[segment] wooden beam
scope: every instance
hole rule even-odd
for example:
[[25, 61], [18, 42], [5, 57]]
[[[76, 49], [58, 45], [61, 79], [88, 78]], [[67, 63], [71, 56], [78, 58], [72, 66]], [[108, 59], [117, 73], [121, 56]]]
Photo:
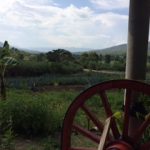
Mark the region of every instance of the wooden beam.
[[129, 79], [141, 80], [145, 80], [146, 74], [146, 68], [147, 54], [148, 44], [149, 26], [149, 16], [150, 4], [150, 0], [130, 0], [129, 18], [128, 37], [127, 59], [126, 62], [126, 78]]

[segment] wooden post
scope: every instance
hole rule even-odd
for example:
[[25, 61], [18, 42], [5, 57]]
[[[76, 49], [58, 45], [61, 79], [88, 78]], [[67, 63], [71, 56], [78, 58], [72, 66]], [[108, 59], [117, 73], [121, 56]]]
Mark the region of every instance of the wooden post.
[[[150, 0], [130, 0], [129, 18], [128, 37], [127, 59], [126, 62], [126, 73], [125, 78], [129, 79], [140, 80], [145, 80], [146, 76], [146, 71], [147, 53], [148, 45], [149, 25], [149, 18], [150, 4]], [[130, 125], [129, 134], [132, 136], [135, 131], [139, 125], [141, 123], [140, 122], [137, 118], [133, 117], [130, 117]], [[136, 99], [137, 101], [137, 96], [135, 93], [133, 97], [134, 103]]]
[[146, 74], [146, 67], [147, 55], [148, 43], [149, 25], [149, 16], [150, 4], [150, 0], [130, 0], [129, 20], [128, 35], [128, 45], [127, 52], [126, 71], [126, 78], [129, 79], [141, 80], [145, 80]]

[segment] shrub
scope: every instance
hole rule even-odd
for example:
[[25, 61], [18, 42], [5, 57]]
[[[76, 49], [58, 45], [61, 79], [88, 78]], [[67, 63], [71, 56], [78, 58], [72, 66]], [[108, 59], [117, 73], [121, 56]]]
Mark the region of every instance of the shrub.
[[1, 139], [0, 144], [0, 149], [5, 150], [15, 150], [14, 136], [12, 131], [10, 127], [8, 130], [6, 130]]
[[54, 114], [49, 108], [49, 107], [46, 102], [42, 101], [42, 99], [36, 99], [32, 100], [14, 100], [16, 101], [9, 100], [5, 102], [1, 102], [0, 105], [0, 110], [1, 108], [0, 115], [0, 119], [1, 123], [0, 127], [2, 131], [2, 133], [5, 129], [5, 128], [9, 122], [10, 118], [12, 119], [12, 129], [17, 133], [27, 135], [45, 135], [55, 130], [55, 118]]
[[52, 64], [51, 63], [43, 62], [34, 62], [30, 61], [28, 62], [23, 62], [13, 67], [10, 67], [8, 70], [6, 75], [9, 76], [38, 76], [46, 73], [50, 73], [49, 70], [50, 72], [49, 67], [50, 69]]
[[30, 61], [28, 62], [23, 62], [13, 67], [9, 67], [8, 71], [6, 73], [7, 76], [15, 77], [18, 76], [26, 76], [24, 77], [31, 76], [39, 76], [45, 74], [58, 74], [75, 73], [80, 72], [82, 71], [82, 67], [78, 64], [76, 62], [72, 62], [70, 61], [59, 63], [61, 62], [35, 62]]
[[4, 134], [9, 129], [9, 125], [11, 125], [12, 132], [16, 135], [35, 136], [46, 136], [50, 134], [53, 135], [56, 133], [60, 132], [64, 115], [69, 105], [74, 98], [76, 94], [75, 92], [50, 92], [34, 94], [33, 93], [26, 90], [11, 90], [9, 91], [8, 92], [8, 97], [7, 101], [0, 101], [0, 132]]
[[125, 71], [125, 63], [121, 63], [116, 61], [116, 62], [113, 63], [111, 67], [113, 69], [111, 70], [120, 71]]

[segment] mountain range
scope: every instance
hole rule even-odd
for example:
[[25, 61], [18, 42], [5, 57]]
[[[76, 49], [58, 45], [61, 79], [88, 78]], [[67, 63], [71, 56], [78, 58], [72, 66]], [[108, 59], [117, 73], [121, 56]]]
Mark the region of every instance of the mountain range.
[[119, 54], [126, 53], [127, 48], [127, 44], [120, 44], [122, 45], [118, 45], [103, 49], [94, 50], [96, 53], [101, 54]]
[[[99, 54], [121, 54], [126, 53], [127, 49], [127, 44], [122, 44], [120, 45], [119, 45], [107, 48], [103, 49], [95, 50], [94, 51]], [[150, 41], [148, 44], [148, 54], [150, 54]]]
[[[126, 53], [127, 48], [127, 44], [122, 44], [114, 46], [108, 48], [102, 49], [98, 49], [82, 48], [66, 47], [62, 47], [62, 49], [65, 49], [70, 51], [76, 54], [80, 54], [79, 55], [84, 52], [88, 52], [92, 51], [93, 53], [93, 51], [97, 53], [98, 54], [105, 54], [103, 55], [110, 54], [121, 54]], [[29, 48], [31, 49], [18, 48], [19, 50], [24, 51], [31, 53], [35, 53], [46, 52], [56, 49], [57, 49], [59, 48], [45, 47], [46, 48], [42, 47], [40, 48]], [[150, 56], [150, 43], [149, 41], [148, 48], [148, 52]], [[3, 43], [1, 41], [0, 43], [0, 47], [3, 47]]]
[[69, 47], [31, 47], [33, 48], [29, 48], [27, 49], [31, 49], [35, 51], [46, 52], [58, 49], [64, 49], [74, 53], [75, 52], [89, 51], [92, 49], [90, 48], [83, 48]]

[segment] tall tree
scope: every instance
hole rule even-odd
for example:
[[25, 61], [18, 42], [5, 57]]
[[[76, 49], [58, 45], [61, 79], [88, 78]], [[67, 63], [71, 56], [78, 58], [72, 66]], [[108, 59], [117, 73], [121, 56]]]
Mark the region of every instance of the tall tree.
[[16, 62], [14, 58], [9, 56], [12, 54], [10, 53], [9, 44], [6, 40], [3, 45], [3, 48], [0, 49], [0, 83], [1, 89], [0, 94], [1, 92], [1, 98], [2, 100], [6, 100], [6, 90], [4, 78], [6, 69], [8, 65], [13, 64], [17, 63]]
[[45, 55], [47, 55], [47, 59], [50, 61], [54, 62], [58, 62], [69, 61], [74, 60], [74, 58], [71, 52], [68, 51], [63, 49], [59, 49], [51, 51], [50, 51]]
[[106, 54], [104, 58], [105, 63], [109, 64], [111, 61], [111, 55], [107, 54]]
[[92, 61], [96, 61], [96, 63], [99, 59], [99, 58], [98, 54], [95, 52], [90, 52], [88, 56], [89, 56], [89, 60]]

